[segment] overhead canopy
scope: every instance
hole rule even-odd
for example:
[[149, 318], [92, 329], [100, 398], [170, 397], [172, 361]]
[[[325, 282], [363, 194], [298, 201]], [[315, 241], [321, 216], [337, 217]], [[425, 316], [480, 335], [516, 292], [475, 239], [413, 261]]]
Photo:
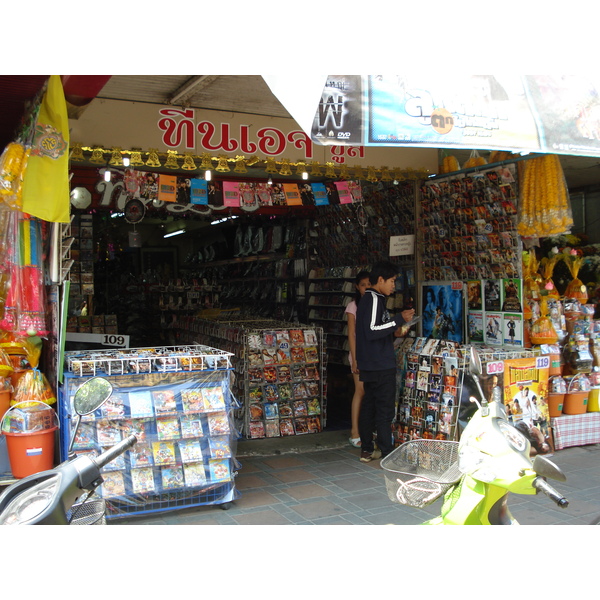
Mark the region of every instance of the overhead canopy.
[[583, 75], [462, 75], [453, 73], [447, 76], [429, 75], [331, 75], [303, 79], [301, 88], [297, 84], [297, 78], [263, 76], [271, 89], [305, 132], [317, 143], [331, 145], [455, 148], [468, 148], [590, 156], [600, 156], [600, 81]]

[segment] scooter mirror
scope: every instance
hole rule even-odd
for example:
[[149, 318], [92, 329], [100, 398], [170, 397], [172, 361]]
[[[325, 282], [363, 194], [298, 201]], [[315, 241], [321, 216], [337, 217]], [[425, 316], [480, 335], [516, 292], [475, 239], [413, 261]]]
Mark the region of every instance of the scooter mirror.
[[470, 351], [469, 372], [474, 376], [479, 378], [482, 374], [482, 366], [480, 357], [476, 349], [471, 345]]
[[533, 462], [532, 469], [540, 476], [563, 482], [566, 481], [566, 477], [560, 468], [554, 463], [545, 457], [540, 455], [536, 455]]
[[73, 406], [78, 415], [82, 416], [92, 413], [105, 403], [112, 394], [113, 388], [111, 384], [107, 379], [100, 377], [95, 377], [86, 381], [76, 392], [74, 397]]

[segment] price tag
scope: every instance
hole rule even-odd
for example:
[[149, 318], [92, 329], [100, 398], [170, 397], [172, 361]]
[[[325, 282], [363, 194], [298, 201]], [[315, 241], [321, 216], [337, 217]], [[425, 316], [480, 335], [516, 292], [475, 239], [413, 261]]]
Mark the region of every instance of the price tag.
[[539, 369], [549, 368], [550, 366], [550, 357], [548, 356], [540, 356], [536, 357], [536, 368]]
[[493, 361], [487, 363], [486, 368], [487, 374], [499, 374], [504, 372], [504, 362], [502, 361]]

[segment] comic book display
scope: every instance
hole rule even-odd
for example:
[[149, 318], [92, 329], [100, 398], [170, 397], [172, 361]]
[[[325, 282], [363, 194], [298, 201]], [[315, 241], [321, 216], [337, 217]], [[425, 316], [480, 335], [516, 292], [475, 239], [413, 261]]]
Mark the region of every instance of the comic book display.
[[66, 352], [67, 370], [60, 395], [59, 411], [64, 439], [60, 443], [64, 455], [68, 446], [74, 393], [91, 376], [105, 376], [113, 386], [113, 393], [107, 402], [94, 413], [84, 416], [73, 448], [75, 452], [98, 454], [133, 433], [138, 441], [134, 446], [105, 468], [104, 481], [97, 492], [107, 501], [107, 518], [169, 510], [174, 507], [227, 503], [237, 497], [233, 476], [238, 466], [235, 457], [237, 435], [232, 416], [235, 402], [230, 391], [231, 362], [229, 353], [204, 346], [189, 346], [112, 351]]

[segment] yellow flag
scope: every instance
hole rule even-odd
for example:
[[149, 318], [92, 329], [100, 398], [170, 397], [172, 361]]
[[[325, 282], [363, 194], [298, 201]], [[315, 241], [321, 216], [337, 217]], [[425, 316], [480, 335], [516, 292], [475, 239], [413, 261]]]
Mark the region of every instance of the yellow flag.
[[23, 212], [49, 222], [70, 222], [70, 197], [68, 168], [69, 128], [67, 110], [62, 83], [59, 75], [52, 75], [49, 79], [46, 91], [42, 100], [36, 124], [32, 148], [23, 180], [22, 205]]

